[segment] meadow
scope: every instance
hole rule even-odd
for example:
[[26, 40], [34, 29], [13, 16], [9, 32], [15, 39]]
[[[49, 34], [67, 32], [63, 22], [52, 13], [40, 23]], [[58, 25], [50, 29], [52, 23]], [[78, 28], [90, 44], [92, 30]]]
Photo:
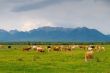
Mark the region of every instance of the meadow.
[[49, 52], [47, 51], [40, 53], [42, 52], [37, 52], [33, 50], [27, 51], [22, 51], [23, 46], [24, 47], [26, 47], [29, 45], [11, 45], [11, 48], [8, 48], [8, 45], [4, 45], [1, 49], [0, 47], [0, 73], [110, 73], [110, 45], [104, 45], [105, 49], [106, 49], [105, 51], [97, 52], [94, 53], [94, 59], [87, 62], [84, 61], [84, 56], [85, 50], [82, 50], [78, 48], [74, 49], [76, 50], [68, 51], [53, 51]]

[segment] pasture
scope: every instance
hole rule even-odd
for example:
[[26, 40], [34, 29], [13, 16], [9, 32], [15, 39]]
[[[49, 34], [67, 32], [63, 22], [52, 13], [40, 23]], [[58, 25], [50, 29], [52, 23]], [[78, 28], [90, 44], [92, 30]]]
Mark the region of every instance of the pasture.
[[110, 73], [110, 45], [104, 45], [104, 46], [106, 50], [105, 51], [97, 52], [94, 53], [94, 59], [91, 60], [87, 62], [84, 61], [84, 56], [85, 50], [84, 50], [77, 48], [71, 51], [52, 51], [48, 52], [47, 50], [44, 52], [37, 52], [33, 50], [27, 51], [23, 51], [22, 48], [29, 46], [27, 45], [11, 45], [11, 47], [10, 49], [8, 45], [3, 45], [0, 49], [0, 73]]

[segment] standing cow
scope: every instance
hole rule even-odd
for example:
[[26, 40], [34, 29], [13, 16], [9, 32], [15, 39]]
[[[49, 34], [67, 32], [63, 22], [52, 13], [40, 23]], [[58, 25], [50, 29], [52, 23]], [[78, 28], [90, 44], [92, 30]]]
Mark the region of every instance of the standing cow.
[[47, 46], [47, 48], [48, 52], [52, 50], [52, 47], [51, 46]]
[[87, 50], [88, 46], [86, 45], [79, 45], [79, 48], [85, 50]]
[[37, 46], [36, 49], [37, 52], [44, 52], [44, 50], [41, 46]]
[[97, 52], [104, 51], [105, 51], [105, 48], [103, 46], [97, 45], [96, 45], [95, 49]]
[[34, 50], [36, 50], [37, 46], [35, 45], [34, 45], [30, 47]]
[[62, 47], [60, 46], [54, 46], [53, 49], [55, 51], [62, 51]]
[[4, 47], [2, 46], [4, 45], [0, 45], [0, 48]]
[[86, 62], [91, 59], [93, 59], [93, 52], [94, 54], [93, 49], [92, 47], [88, 47], [88, 48], [85, 54], [85, 62]]
[[29, 48], [23, 48], [23, 51], [30, 51], [31, 49], [31, 47], [27, 47]]

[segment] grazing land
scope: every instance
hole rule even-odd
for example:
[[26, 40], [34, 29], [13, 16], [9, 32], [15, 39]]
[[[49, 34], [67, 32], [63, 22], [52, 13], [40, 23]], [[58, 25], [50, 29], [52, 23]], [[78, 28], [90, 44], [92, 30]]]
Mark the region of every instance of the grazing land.
[[[26, 47], [29, 47], [29, 45], [10, 45], [12, 47], [9, 47], [9, 45], [3, 45], [4, 46], [0, 47], [0, 73], [110, 73], [110, 45], [102, 45], [105, 47], [105, 51], [95, 52], [94, 53], [94, 58], [91, 60], [87, 62], [85, 62], [84, 58], [85, 50], [77, 48], [71, 51], [52, 51], [48, 52], [46, 49], [45, 52], [37, 52], [34, 50], [33, 49], [28, 51], [23, 51], [22, 49]], [[45, 46], [44, 44], [43, 46]]]

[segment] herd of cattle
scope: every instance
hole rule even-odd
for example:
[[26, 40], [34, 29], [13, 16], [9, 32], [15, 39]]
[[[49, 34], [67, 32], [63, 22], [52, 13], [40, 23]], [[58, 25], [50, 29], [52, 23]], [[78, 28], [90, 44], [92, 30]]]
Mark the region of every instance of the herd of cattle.
[[31, 46], [26, 48], [23, 48], [23, 51], [29, 51], [33, 49], [34, 50], [38, 52], [46, 52], [44, 51], [48, 50], [48, 52], [53, 51], [70, 51], [80, 48], [80, 49], [90, 51], [90, 50], [97, 51], [98, 52], [103, 50], [104, 52], [105, 48], [103, 46], [99, 45], [57, 45], [53, 46], [55, 45], [45, 46], [46, 47], [42, 46], [37, 45], [39, 46], [36, 45]]
[[[78, 49], [78, 48], [82, 50], [85, 50], [85, 62], [87, 62], [88, 60], [93, 59], [93, 56], [95, 56], [93, 55], [94, 54], [94, 52], [100, 52], [100, 51], [105, 51], [105, 48], [102, 46], [101, 45], [57, 45], [57, 46], [53, 46], [52, 44], [51, 46], [46, 46], [45, 48], [41, 46], [35, 46], [35, 45], [28, 48], [23, 48], [23, 51], [29, 51], [29, 50], [34, 49], [36, 52], [45, 52], [45, 50], [48, 50], [49, 53], [50, 51], [71, 51], [76, 49]], [[45, 48], [47, 48], [45, 49]]]
[[[93, 55], [95, 51], [96, 52], [105, 51], [105, 48], [101, 45], [46, 45], [45, 47], [41, 45], [31, 45], [31, 46], [23, 48], [22, 50], [25, 51], [35, 50], [37, 52], [46, 52], [47, 49], [48, 52], [55, 51], [71, 51], [77, 49], [85, 50], [85, 60], [86, 62], [91, 59], [93, 59]], [[11, 46], [8, 46], [8, 48], [11, 48]], [[0, 49], [2, 46], [3, 45], [0, 45]]]

